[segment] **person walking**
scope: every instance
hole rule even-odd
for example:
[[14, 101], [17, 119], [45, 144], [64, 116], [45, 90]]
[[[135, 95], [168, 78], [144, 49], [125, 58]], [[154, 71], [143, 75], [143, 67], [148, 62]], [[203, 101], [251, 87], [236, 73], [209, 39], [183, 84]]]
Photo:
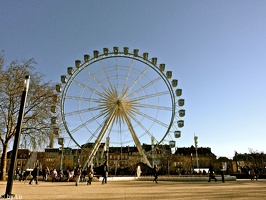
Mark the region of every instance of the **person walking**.
[[256, 167], [254, 171], [255, 173], [256, 182], [258, 180], [260, 172], [258, 167]]
[[49, 169], [50, 168], [46, 167], [42, 170], [43, 182], [47, 181], [47, 180], [49, 173]]
[[215, 177], [213, 172], [214, 172], [213, 167], [210, 162], [209, 164], [209, 178], [208, 182], [212, 181], [211, 180], [211, 179], [215, 179], [215, 183], [217, 181], [216, 177]]
[[102, 178], [103, 176], [102, 184], [107, 184], [108, 171], [109, 171], [107, 162], [106, 160], [102, 167]]
[[88, 178], [87, 185], [91, 185], [91, 184], [93, 177], [94, 172], [92, 167], [91, 164], [88, 168], [87, 174], [88, 172]]
[[86, 177], [88, 173], [86, 168], [84, 168], [83, 170], [82, 168], [81, 177], [81, 182], [86, 182]]
[[15, 172], [14, 181], [19, 180], [20, 174], [19, 176], [20, 172], [20, 169], [18, 167], [17, 170]]
[[153, 182], [159, 183], [157, 182], [158, 176], [158, 172], [159, 170], [157, 165], [154, 165], [153, 172], [154, 178]]
[[82, 172], [80, 168], [78, 168], [75, 174], [75, 176], [76, 182], [75, 184], [77, 187], [80, 181], [81, 174]]
[[32, 172], [32, 177], [29, 183], [30, 184], [32, 184], [32, 181], [36, 180], [35, 181], [37, 185], [38, 183], [39, 168], [37, 164], [36, 166]]
[[250, 179], [253, 180], [255, 179], [255, 172], [253, 168], [250, 168], [249, 175], [250, 173]]

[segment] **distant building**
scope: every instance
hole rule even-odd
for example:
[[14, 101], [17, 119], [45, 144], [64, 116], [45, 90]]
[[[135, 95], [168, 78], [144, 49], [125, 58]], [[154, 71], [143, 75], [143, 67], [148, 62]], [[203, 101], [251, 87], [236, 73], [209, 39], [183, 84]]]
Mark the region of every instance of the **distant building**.
[[249, 152], [251, 153], [246, 153], [242, 154], [236, 153], [234, 157], [233, 158], [232, 165], [234, 174], [235, 173], [241, 173], [248, 174], [248, 173], [251, 168], [255, 169], [259, 169], [260, 173], [266, 173], [266, 154], [265, 154], [262, 152]]
[[[26, 168], [26, 165], [31, 155], [31, 151], [27, 149], [18, 149], [17, 158], [17, 168], [22, 169], [22, 170]], [[7, 173], [9, 171], [11, 159], [13, 151], [12, 150], [8, 152], [7, 153], [7, 171], [6, 169]]]

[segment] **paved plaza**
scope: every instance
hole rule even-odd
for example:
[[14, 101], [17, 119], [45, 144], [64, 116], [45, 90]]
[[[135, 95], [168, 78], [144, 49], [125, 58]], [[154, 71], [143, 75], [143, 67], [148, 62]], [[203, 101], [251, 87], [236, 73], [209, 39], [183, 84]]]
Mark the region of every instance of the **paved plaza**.
[[[178, 199], [182, 200], [195, 199], [195, 200], [202, 199], [206, 200], [209, 199], [238, 199], [255, 200], [266, 199], [266, 180], [261, 180], [255, 181], [247, 180], [227, 181], [224, 183], [220, 181], [216, 182], [212, 182], [200, 181], [196, 182], [192, 181], [160, 181], [160, 178], [157, 184], [150, 181], [110, 181], [103, 186], [100, 181], [93, 181], [91, 186], [81, 182], [77, 187], [74, 182], [42, 182], [40, 181], [38, 185], [34, 184], [29, 186], [29, 181], [25, 182], [14, 181], [12, 192], [15, 196], [14, 199], [25, 199], [36, 200], [40, 199], [42, 200], [47, 199], [51, 200], [55, 199], [70, 200], [87, 199], [100, 200], [104, 199], [111, 200], [121, 199], [128, 200], [152, 200], [157, 199], [163, 200]], [[0, 182], [0, 190], [3, 195], [5, 192], [6, 186], [6, 182]]]

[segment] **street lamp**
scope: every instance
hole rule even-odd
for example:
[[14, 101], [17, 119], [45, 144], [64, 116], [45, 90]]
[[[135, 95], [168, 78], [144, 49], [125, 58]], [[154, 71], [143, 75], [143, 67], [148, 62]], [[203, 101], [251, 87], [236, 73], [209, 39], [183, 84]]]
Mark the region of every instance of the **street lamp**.
[[109, 149], [110, 141], [110, 137], [108, 137], [110, 136], [106, 137], [106, 142], [105, 146], [106, 150], [105, 149], [106, 153], [106, 159], [107, 165], [108, 163], [109, 159], [108, 161], [109, 153]]
[[64, 149], [64, 138], [58, 138], [58, 144], [61, 145], [61, 151], [60, 166], [60, 170], [62, 170], [63, 157]]
[[22, 95], [21, 100], [20, 108], [18, 117], [16, 131], [14, 139], [12, 155], [11, 158], [10, 169], [8, 173], [8, 178], [5, 195], [1, 196], [4, 198], [12, 198], [16, 195], [12, 194], [11, 195], [13, 184], [14, 176], [16, 163], [18, 151], [18, 147], [20, 139], [21, 129], [22, 129], [22, 125], [24, 114], [25, 107], [27, 96], [29, 85], [30, 80], [30, 76], [25, 76], [25, 77]]
[[196, 136], [194, 135], [195, 148], [196, 152], [196, 159], [197, 169], [199, 170], [198, 156], [197, 150], [198, 148], [198, 136]]
[[154, 166], [154, 138], [152, 135], [151, 140], [151, 141], [152, 147], [151, 145], [152, 149], [152, 166]]

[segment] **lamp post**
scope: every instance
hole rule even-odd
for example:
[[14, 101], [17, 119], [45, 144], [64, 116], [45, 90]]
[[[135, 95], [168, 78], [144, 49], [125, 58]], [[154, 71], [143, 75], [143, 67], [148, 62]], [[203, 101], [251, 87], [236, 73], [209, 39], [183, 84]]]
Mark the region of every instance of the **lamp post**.
[[196, 136], [194, 135], [195, 148], [196, 152], [196, 162], [198, 171], [199, 173], [199, 169], [198, 156], [198, 151], [197, 153], [198, 145], [198, 136]]
[[110, 136], [106, 137], [106, 161], [108, 165], [109, 159], [109, 149], [110, 141], [110, 137], [108, 137]]
[[25, 107], [27, 96], [29, 85], [30, 80], [30, 76], [26, 75], [28, 76], [25, 76], [24, 84], [24, 88], [22, 94], [20, 108], [17, 123], [16, 131], [14, 139], [12, 154], [11, 159], [10, 168], [8, 174], [8, 179], [6, 188], [6, 192], [4, 196], [4, 198], [11, 198], [15, 196], [12, 193], [11, 195], [12, 190], [14, 177], [16, 162], [17, 158], [18, 148], [22, 126], [22, 122], [23, 120]]
[[64, 147], [64, 138], [58, 138], [58, 144], [61, 145], [61, 150], [60, 165], [60, 171], [63, 170], [62, 167], [63, 163], [63, 159]]
[[235, 156], [236, 170], [237, 174], [238, 172], [238, 167], [237, 156], [238, 154], [236, 150], [235, 152]]
[[154, 138], [152, 135], [151, 139], [152, 147], [151, 145], [152, 149], [152, 167], [154, 167]]
[[193, 164], [194, 166], [193, 161], [193, 153], [191, 153], [191, 174], [193, 174], [194, 170]]

